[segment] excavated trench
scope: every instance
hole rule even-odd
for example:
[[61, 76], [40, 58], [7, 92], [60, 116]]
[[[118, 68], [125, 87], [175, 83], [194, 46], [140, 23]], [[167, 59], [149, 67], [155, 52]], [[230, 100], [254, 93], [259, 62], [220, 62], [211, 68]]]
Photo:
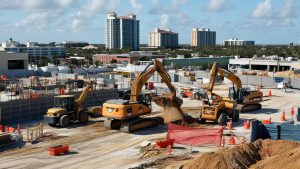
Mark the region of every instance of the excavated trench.
[[258, 140], [258, 141], [241, 145], [228, 149], [224, 149], [218, 152], [206, 153], [197, 157], [189, 162], [183, 166], [183, 169], [245, 169], [249, 168], [256, 169], [275, 169], [280, 168], [289, 169], [300, 168], [300, 143], [283, 140]]

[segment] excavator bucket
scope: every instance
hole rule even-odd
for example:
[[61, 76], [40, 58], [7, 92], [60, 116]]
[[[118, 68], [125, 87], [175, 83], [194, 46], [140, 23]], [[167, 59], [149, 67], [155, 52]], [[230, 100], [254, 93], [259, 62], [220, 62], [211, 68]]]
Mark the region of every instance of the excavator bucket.
[[157, 96], [159, 97], [154, 97], [152, 98], [154, 102], [158, 105], [163, 108], [163, 113], [164, 123], [178, 122], [180, 121], [184, 122], [185, 120], [184, 114], [183, 113], [180, 107], [183, 104], [182, 99], [176, 97], [175, 99], [169, 98], [171, 97], [161, 96]]

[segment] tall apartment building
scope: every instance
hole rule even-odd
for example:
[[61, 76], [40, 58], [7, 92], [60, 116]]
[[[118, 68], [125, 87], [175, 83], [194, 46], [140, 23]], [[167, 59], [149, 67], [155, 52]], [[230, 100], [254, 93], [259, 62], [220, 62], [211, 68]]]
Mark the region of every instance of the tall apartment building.
[[216, 45], [216, 32], [214, 31], [210, 31], [210, 29], [206, 29], [204, 28], [202, 29], [194, 28], [192, 29], [191, 38], [191, 46], [196, 47], [212, 46]]
[[153, 31], [155, 32], [150, 32], [148, 35], [148, 45], [149, 47], [162, 48], [177, 48], [178, 46], [178, 33], [173, 32], [169, 29], [161, 29], [157, 28]]
[[139, 48], [139, 20], [136, 19], [136, 15], [132, 14], [127, 15], [129, 16], [120, 16], [118, 17], [116, 13], [112, 12], [107, 15], [106, 24], [106, 28], [105, 32], [106, 32], [105, 36], [106, 48], [112, 49], [117, 48], [129, 48], [134, 50], [138, 50]]
[[236, 38], [231, 38], [233, 39], [223, 40], [221, 45], [224, 46], [253, 46], [255, 43], [255, 41], [252, 41], [240, 40]]

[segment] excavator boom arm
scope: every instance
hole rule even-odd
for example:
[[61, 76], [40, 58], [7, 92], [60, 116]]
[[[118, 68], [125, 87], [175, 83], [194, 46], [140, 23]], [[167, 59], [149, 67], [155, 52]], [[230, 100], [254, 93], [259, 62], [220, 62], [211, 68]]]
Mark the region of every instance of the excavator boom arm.
[[147, 82], [152, 75], [157, 71], [160, 75], [163, 81], [168, 87], [171, 92], [172, 96], [172, 98], [176, 96], [176, 90], [173, 85], [172, 85], [169, 77], [167, 73], [164, 69], [163, 65], [160, 61], [155, 59], [154, 62], [154, 66], [150, 68], [147, 71], [148, 66], [147, 66], [145, 71], [140, 74], [137, 78], [133, 80], [132, 84], [131, 93], [131, 101], [137, 101], [141, 92], [142, 88]]
[[82, 105], [86, 98], [90, 90], [90, 88], [91, 90], [93, 85], [90, 81], [88, 84], [83, 90], [80, 95], [75, 101], [77, 106], [80, 107]]

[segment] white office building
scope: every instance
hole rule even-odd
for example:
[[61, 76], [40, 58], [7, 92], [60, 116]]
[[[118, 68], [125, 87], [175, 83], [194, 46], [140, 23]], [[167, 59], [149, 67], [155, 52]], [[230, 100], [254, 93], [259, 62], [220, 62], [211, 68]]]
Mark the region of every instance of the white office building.
[[123, 48], [127, 48], [135, 50], [139, 50], [139, 20], [136, 19], [136, 15], [132, 14], [130, 14], [127, 16], [120, 16], [118, 17], [116, 13], [112, 12], [107, 15], [106, 23], [105, 38], [106, 48], [110, 49], [119, 48], [119, 49]]
[[66, 48], [64, 47], [47, 47], [49, 46], [44, 47], [36, 46], [39, 44], [36, 42], [27, 42], [26, 44], [26, 48], [23, 44], [23, 47], [19, 42], [13, 41], [11, 38], [9, 41], [3, 42], [1, 48], [0, 46], [0, 51], [4, 51], [14, 53], [27, 53], [28, 55], [28, 57], [33, 57], [31, 58], [38, 57], [45, 57], [52, 58], [53, 56], [58, 57], [64, 57], [66, 53]]
[[255, 43], [255, 41], [252, 41], [240, 40], [236, 38], [231, 38], [233, 39], [223, 40], [221, 45], [224, 46], [253, 46]]

